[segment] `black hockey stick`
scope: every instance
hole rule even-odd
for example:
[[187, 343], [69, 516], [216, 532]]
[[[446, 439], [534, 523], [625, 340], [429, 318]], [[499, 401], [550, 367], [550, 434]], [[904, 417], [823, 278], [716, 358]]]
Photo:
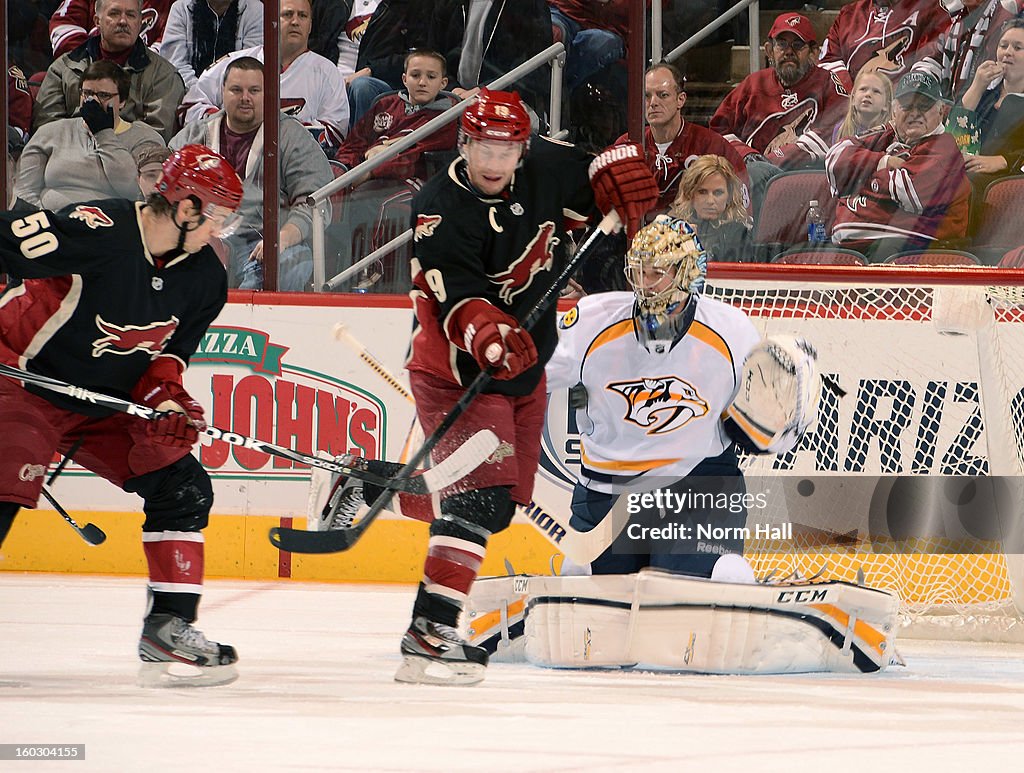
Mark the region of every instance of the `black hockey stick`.
[[98, 527], [91, 523], [81, 526], [67, 513], [47, 488], [52, 485], [55, 480], [61, 473], [83, 442], [83, 438], [78, 438], [64, 455], [58, 465], [50, 475], [41, 490], [43, 496], [75, 531], [90, 545], [100, 545], [106, 540], [106, 534]]
[[[313, 532], [275, 527], [270, 530], [269, 537], [272, 544], [284, 551], [303, 553], [332, 553], [347, 550], [353, 546], [391, 500], [394, 491], [386, 488], [376, 499], [362, 518], [351, 527], [323, 532]], [[588, 257], [595, 244], [622, 225], [615, 210], [606, 216], [578, 249], [552, 284], [536, 303], [521, 324], [522, 329], [530, 331], [567, 284], [571, 276]], [[492, 366], [480, 372], [442, 422], [416, 453], [397, 474], [396, 479], [403, 480], [419, 467], [437, 444], [493, 378], [496, 367]]]
[[[497, 436], [489, 430], [483, 430], [475, 434], [442, 463], [424, 472], [399, 479], [377, 475], [362, 468], [364, 460], [357, 458], [346, 464], [297, 451], [216, 427], [210, 426], [198, 434], [236, 446], [258, 451], [359, 479], [386, 489], [391, 487], [416, 494], [428, 494], [449, 486], [474, 469], [493, 453], [499, 442]], [[153, 408], [124, 399], [74, 386], [53, 378], [20, 370], [0, 363], [0, 375], [18, 379], [85, 402], [149, 420], [155, 420], [165, 415]]]

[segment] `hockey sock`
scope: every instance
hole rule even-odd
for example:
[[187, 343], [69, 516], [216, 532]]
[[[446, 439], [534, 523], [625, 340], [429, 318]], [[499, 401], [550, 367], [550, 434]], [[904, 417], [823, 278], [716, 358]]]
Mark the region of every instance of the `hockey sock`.
[[204, 538], [201, 532], [162, 531], [158, 532], [143, 532], [143, 545], [149, 569], [149, 586], [153, 595], [152, 612], [170, 613], [192, 623], [196, 618], [199, 599], [202, 592], [204, 565]]
[[1, 546], [13, 524], [15, 518], [21, 506], [15, 503], [4, 502], [0, 502], [0, 544]]
[[414, 616], [424, 616], [438, 623], [454, 626], [480, 568], [490, 535], [506, 526], [511, 503], [507, 488], [491, 488], [449, 496], [442, 501], [440, 517], [431, 524], [424, 575], [414, 607]]

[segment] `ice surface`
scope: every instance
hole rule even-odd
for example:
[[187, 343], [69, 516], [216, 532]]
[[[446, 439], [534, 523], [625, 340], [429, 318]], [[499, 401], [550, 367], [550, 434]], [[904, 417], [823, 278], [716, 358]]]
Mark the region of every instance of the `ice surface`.
[[1024, 759], [1024, 646], [903, 641], [898, 647], [909, 665], [874, 676], [737, 677], [547, 671], [524, 665], [492, 664], [483, 685], [457, 688], [399, 685], [391, 680], [399, 661], [397, 646], [412, 603], [413, 589], [368, 586], [210, 581], [197, 626], [211, 637], [238, 647], [241, 678], [230, 686], [187, 690], [145, 690], [135, 686], [137, 644], [144, 602], [144, 579], [0, 573], [0, 743], [86, 743], [85, 762], [0, 762], [0, 770], [117, 771], [581, 771], [697, 771], [709, 773], [784, 771], [944, 771], [998, 773], [1020, 770]]

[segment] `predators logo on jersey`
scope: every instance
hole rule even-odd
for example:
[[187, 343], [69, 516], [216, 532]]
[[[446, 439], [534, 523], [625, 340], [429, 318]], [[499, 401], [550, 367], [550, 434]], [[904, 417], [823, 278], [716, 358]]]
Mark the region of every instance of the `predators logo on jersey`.
[[692, 385], [675, 375], [610, 383], [606, 388], [620, 394], [627, 400], [628, 408], [623, 420], [647, 428], [647, 435], [662, 435], [683, 427], [693, 419], [702, 417], [708, 413], [709, 406]]

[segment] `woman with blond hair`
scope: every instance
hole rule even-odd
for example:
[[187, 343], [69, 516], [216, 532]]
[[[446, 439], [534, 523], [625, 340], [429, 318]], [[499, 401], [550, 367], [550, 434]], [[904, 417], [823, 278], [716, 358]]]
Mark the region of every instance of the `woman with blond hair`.
[[743, 185], [727, 158], [715, 155], [705, 155], [697, 158], [689, 165], [683, 175], [677, 196], [668, 214], [685, 220], [693, 225], [710, 261], [727, 262], [752, 262], [756, 260], [752, 247], [750, 230], [752, 225], [743, 196]]
[[893, 99], [893, 87], [891, 81], [884, 74], [877, 71], [860, 70], [854, 82], [845, 119], [833, 130], [832, 145], [844, 138], [855, 136], [862, 132], [884, 124], [890, 119]]

